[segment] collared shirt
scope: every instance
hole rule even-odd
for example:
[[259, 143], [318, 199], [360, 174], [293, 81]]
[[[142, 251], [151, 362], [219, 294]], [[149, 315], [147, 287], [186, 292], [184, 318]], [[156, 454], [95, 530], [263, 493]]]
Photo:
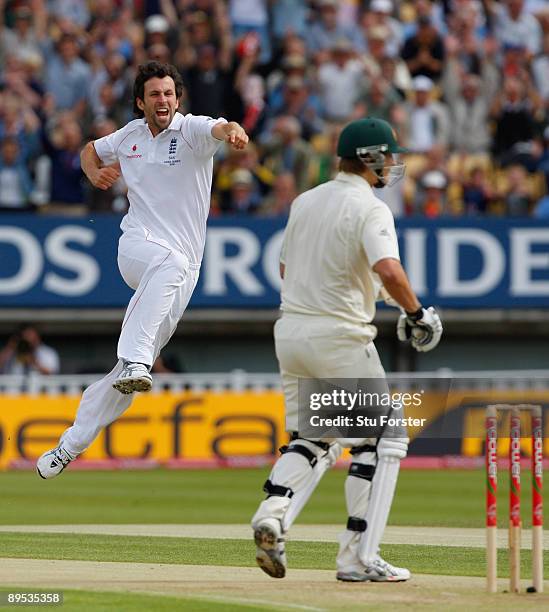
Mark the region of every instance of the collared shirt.
[[222, 142], [211, 135], [213, 125], [226, 120], [176, 113], [168, 128], [154, 138], [144, 119], [134, 120], [121, 129], [94, 142], [95, 150], [103, 163], [110, 164], [119, 161], [124, 179], [128, 187], [129, 210], [120, 227], [125, 231], [135, 228], [142, 229], [149, 238], [158, 241], [164, 241], [168, 246], [186, 254], [192, 264], [200, 264], [203, 254], [210, 201], [213, 164], [213, 156]]
[[[400, 259], [393, 216], [389, 208], [376, 196], [367, 181], [358, 175], [340, 172], [334, 179], [302, 194], [293, 202], [288, 223], [284, 235], [281, 258], [285, 271], [282, 287], [282, 312], [337, 317], [359, 325], [371, 323], [375, 314], [375, 303], [381, 288], [381, 281], [372, 269], [377, 262], [386, 258]], [[372, 327], [372, 338], [376, 329]]]

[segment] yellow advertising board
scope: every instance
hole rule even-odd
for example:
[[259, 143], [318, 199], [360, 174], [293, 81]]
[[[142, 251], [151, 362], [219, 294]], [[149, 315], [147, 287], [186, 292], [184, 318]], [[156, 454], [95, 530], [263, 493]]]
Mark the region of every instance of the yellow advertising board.
[[[189, 392], [177, 394], [167, 393], [139, 395], [125, 414], [104, 430], [93, 444], [82, 456], [88, 459], [155, 459], [160, 461], [174, 458], [203, 459], [240, 455], [273, 455], [286, 440], [282, 395], [274, 392], [217, 393], [211, 392], [197, 394]], [[0, 424], [0, 468], [6, 468], [14, 459], [31, 459], [55, 445], [61, 433], [72, 423], [80, 397], [63, 396], [1, 397]]]
[[[276, 454], [278, 447], [287, 442], [282, 394], [274, 391], [212, 392], [188, 392], [178, 393], [169, 392], [138, 395], [130, 408], [122, 417], [105, 429], [82, 457], [93, 460], [116, 459], [150, 459], [162, 462], [173, 459], [208, 460], [239, 456], [256, 457]], [[407, 417], [425, 419], [424, 425], [408, 428], [412, 440], [421, 433], [430, 447], [428, 454], [463, 454], [476, 457], [482, 453], [484, 408], [490, 402], [528, 402], [549, 405], [548, 391], [498, 391], [460, 390], [449, 393], [425, 392], [421, 406], [407, 409]], [[5, 469], [16, 460], [34, 458], [55, 445], [60, 435], [72, 423], [80, 397], [60, 395], [26, 396], [0, 396], [0, 469]], [[529, 454], [528, 415], [523, 416], [524, 433], [523, 450]], [[499, 453], [506, 453], [506, 424], [502, 418]], [[549, 451], [546, 438], [544, 451]]]

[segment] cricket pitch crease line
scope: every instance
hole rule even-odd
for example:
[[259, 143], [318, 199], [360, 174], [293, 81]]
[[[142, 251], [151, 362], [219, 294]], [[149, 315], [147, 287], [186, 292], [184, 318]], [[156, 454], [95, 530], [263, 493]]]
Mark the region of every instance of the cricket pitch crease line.
[[[0, 533], [19, 533], [109, 535], [124, 537], [162, 537], [181, 538], [228, 539], [247, 540], [251, 539], [251, 528], [244, 524], [109, 524], [102, 525], [91, 524], [71, 525], [0, 525]], [[384, 545], [400, 545], [404, 544], [453, 547], [485, 548], [485, 528], [419, 527], [388, 526], [382, 541]], [[287, 540], [293, 542], [337, 542], [337, 536], [342, 530], [342, 525], [320, 525], [296, 525], [292, 529]], [[507, 548], [507, 529], [499, 528], [497, 535], [498, 548]], [[531, 531], [524, 528], [521, 545], [521, 549], [531, 549]], [[543, 531], [544, 549], [549, 549], [549, 531]]]
[[329, 612], [324, 608], [320, 608], [312, 606], [291, 603], [277, 602], [271, 601], [267, 604], [264, 599], [239, 598], [222, 596], [194, 596], [193, 594], [192, 600], [215, 601], [226, 603], [248, 604], [253, 605], [258, 604], [264, 606], [267, 608], [280, 608], [284, 609], [287, 608], [299, 610], [304, 610], [314, 612]]

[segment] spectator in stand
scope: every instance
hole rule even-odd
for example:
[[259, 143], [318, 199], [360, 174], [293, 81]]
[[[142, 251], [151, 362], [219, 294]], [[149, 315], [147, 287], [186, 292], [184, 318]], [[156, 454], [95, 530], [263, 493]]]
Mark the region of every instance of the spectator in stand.
[[[216, 158], [212, 200], [226, 210], [232, 206], [232, 171], [241, 169], [252, 172], [252, 200], [268, 198], [282, 202], [290, 173], [295, 174], [296, 192], [332, 177], [331, 141], [349, 117], [368, 114], [383, 117], [395, 125], [416, 154], [409, 155], [407, 178], [394, 188], [394, 212], [403, 209], [403, 200], [414, 209], [414, 194], [422, 192], [421, 176], [434, 169], [446, 175], [446, 211], [453, 207], [457, 192], [465, 214], [480, 214], [503, 205], [504, 195], [488, 195], [487, 177], [507, 184], [501, 167], [522, 164], [531, 172], [544, 172], [548, 182], [547, 151], [538, 139], [549, 117], [549, 3], [544, 0], [343, 0], [155, 0], [143, 4], [118, 0], [0, 0], [0, 139], [8, 139], [6, 159], [10, 159], [10, 139], [17, 138], [20, 159], [33, 180], [30, 203], [67, 202], [63, 210], [81, 210], [82, 194], [77, 145], [50, 147], [41, 157], [41, 135], [55, 126], [58, 141], [79, 141], [78, 131], [95, 134], [129, 121], [128, 108], [120, 103], [128, 98], [136, 66], [148, 58], [176, 62], [189, 87], [181, 106], [192, 113], [238, 117], [257, 142], [265, 146], [267, 168], [259, 163], [255, 149], [248, 161]], [[299, 144], [281, 145], [279, 117], [284, 126], [289, 115], [301, 125]], [[124, 210], [127, 205], [123, 192], [115, 196], [110, 191], [102, 202], [89, 202], [94, 210]], [[541, 195], [536, 177], [525, 180], [535, 202]], [[290, 160], [311, 158], [306, 173], [296, 169]], [[13, 186], [13, 167], [8, 163], [4, 178]], [[272, 193], [275, 171], [281, 177]], [[246, 190], [242, 182], [235, 187], [240, 195]], [[242, 213], [255, 207], [238, 204]], [[482, 166], [484, 179], [475, 171]], [[488, 152], [496, 154], [486, 163]]]
[[34, 54], [26, 51], [17, 56], [8, 55], [3, 67], [2, 82], [5, 88], [18, 99], [18, 105], [28, 107], [38, 114], [42, 114], [43, 110], [44, 93], [44, 89], [41, 83], [40, 75], [42, 71], [43, 63], [40, 54]]
[[377, 117], [386, 120], [387, 122], [394, 123], [393, 119], [394, 115], [395, 109], [401, 102], [401, 98], [391, 84], [380, 76], [372, 81], [370, 88], [364, 98], [364, 115]]
[[392, 58], [394, 57], [384, 56], [380, 63], [381, 73], [381, 77], [387, 81], [393, 88], [403, 101], [406, 97], [406, 92], [412, 89], [412, 80], [406, 63], [400, 57]]
[[[230, 26], [221, 4], [216, 4], [216, 9], [210, 12], [202, 10], [196, 10], [189, 12], [184, 21], [184, 26], [180, 33], [180, 43], [187, 59], [182, 59], [182, 65], [186, 65], [195, 61], [194, 56], [194, 50], [205, 45], [212, 45], [219, 50], [221, 65], [226, 69], [232, 60], [232, 36], [230, 30]], [[177, 21], [172, 27], [180, 27]]]
[[[398, 55], [403, 44], [404, 40], [403, 28], [399, 21], [392, 17], [394, 9], [392, 0], [371, 0], [368, 11], [364, 12], [361, 20], [363, 31], [368, 32], [373, 28], [380, 28], [386, 32], [385, 45], [386, 52], [390, 57], [394, 57]], [[368, 35], [368, 43], [371, 39]]]
[[45, 150], [51, 160], [51, 192], [50, 197], [51, 205], [46, 209], [50, 212], [72, 215], [84, 214], [87, 210], [84, 205], [83, 174], [80, 163], [80, 151], [83, 144], [82, 132], [79, 124], [69, 113], [59, 115], [50, 134], [46, 133], [44, 139]]
[[60, 18], [64, 18], [69, 20], [82, 28], [86, 28], [89, 24], [90, 20], [90, 14], [87, 3], [80, 0], [50, 0], [49, 4], [52, 14]]
[[479, 216], [484, 215], [488, 212], [490, 204], [494, 198], [494, 191], [487, 179], [484, 168], [478, 166], [471, 169], [469, 179], [463, 184], [462, 193], [462, 198], [466, 214], [473, 216]]
[[25, 103], [24, 99], [18, 97], [10, 90], [4, 93], [0, 99], [0, 140], [10, 137], [17, 139], [19, 146], [19, 157], [26, 163], [35, 158], [40, 152], [40, 120], [29, 104]]
[[307, 35], [307, 45], [309, 52], [316, 56], [319, 61], [323, 61], [338, 40], [344, 38], [350, 40], [356, 53], [361, 53], [365, 52], [366, 48], [364, 37], [358, 26], [345, 27], [338, 23], [338, 16], [339, 4], [337, 0], [317, 0], [316, 4], [317, 8], [317, 14], [309, 27]]
[[343, 124], [328, 124], [324, 133], [314, 138], [314, 155], [312, 160], [310, 173], [311, 179], [311, 186], [316, 186], [334, 178], [338, 171], [338, 165], [339, 159], [337, 155], [337, 146], [340, 134], [344, 126]]
[[486, 13], [483, 0], [451, 0], [449, 8], [450, 12], [449, 25], [449, 29], [452, 29], [451, 17], [456, 16], [466, 16], [467, 21], [470, 21], [477, 39], [484, 40], [488, 33], [488, 26]]
[[9, 338], [7, 343], [0, 353], [0, 370], [1, 374], [24, 375], [35, 373], [45, 375], [58, 374], [60, 367], [59, 355], [56, 350], [44, 344], [36, 328], [31, 325], [23, 325], [18, 332]]
[[157, 61], [161, 63], [168, 63], [171, 59], [172, 55], [168, 46], [162, 43], [155, 43], [148, 48], [146, 52], [147, 60], [152, 60]]
[[449, 58], [449, 48], [450, 46], [451, 57], [458, 61], [464, 72], [480, 75], [481, 71], [481, 55], [480, 42], [476, 33], [476, 14], [472, 9], [466, 10], [459, 11], [454, 10], [449, 19], [450, 32], [445, 39], [446, 48], [445, 63], [447, 65]]
[[320, 66], [318, 70], [319, 97], [324, 118], [331, 122], [347, 122], [356, 115], [356, 105], [364, 93], [367, 82], [365, 75], [363, 63], [355, 57], [351, 43], [346, 39], [336, 40], [331, 49], [330, 60]]
[[530, 58], [527, 47], [523, 44], [504, 44], [502, 51], [503, 55], [500, 68], [503, 80], [509, 77], [517, 78], [525, 83], [531, 78], [530, 71], [531, 58]]
[[161, 44], [167, 46], [171, 52], [175, 51], [177, 43], [177, 39], [175, 31], [171, 28], [168, 20], [164, 15], [158, 14], [153, 14], [146, 19], [144, 23], [145, 33], [145, 47], [148, 48], [156, 44]]
[[234, 171], [231, 177], [231, 187], [230, 196], [226, 205], [220, 206], [223, 212], [231, 214], [253, 214], [257, 212], [261, 205], [261, 200], [254, 188], [254, 181], [252, 173], [249, 170], [241, 168]]
[[[102, 63], [102, 67], [93, 77], [91, 82], [89, 102], [93, 116], [105, 116], [105, 110], [100, 99], [100, 91], [104, 84], [109, 84], [116, 103], [121, 102], [127, 107], [127, 100], [131, 98], [131, 80], [128, 75], [126, 61], [123, 55], [117, 52], [111, 52], [105, 56]], [[118, 125], [123, 125], [131, 118], [127, 117], [125, 121], [121, 121]]]
[[300, 192], [304, 191], [310, 187], [310, 168], [313, 152], [310, 145], [301, 138], [301, 126], [298, 120], [292, 116], [283, 116], [276, 119], [272, 130], [271, 139], [264, 143], [263, 150], [264, 155], [263, 160], [264, 165], [276, 176], [286, 172], [291, 172], [294, 176], [297, 187]]
[[303, 52], [299, 51], [283, 55], [280, 64], [280, 68], [275, 70], [268, 75], [268, 104], [272, 107], [279, 107], [283, 102], [283, 95], [285, 82], [292, 77], [297, 77], [303, 81], [307, 80], [307, 59], [305, 54], [306, 50], [303, 47]]
[[94, 123], [102, 119], [111, 119], [117, 127], [132, 119], [133, 117], [128, 117], [127, 107], [127, 103], [125, 99], [117, 99], [114, 87], [110, 82], [105, 82], [99, 89], [97, 99], [96, 111], [93, 115], [92, 109], [88, 107], [87, 111], [80, 123], [85, 134], [89, 134]]
[[19, 144], [16, 138], [12, 137], [2, 139], [0, 151], [0, 210], [5, 211], [21, 211], [32, 210], [30, 203], [30, 198], [33, 188], [32, 180], [25, 164], [20, 158]]
[[446, 176], [441, 171], [435, 170], [430, 170], [421, 177], [418, 185], [419, 188], [416, 194], [416, 201], [415, 210], [421, 214], [428, 218], [435, 218], [446, 213], [447, 205], [447, 190], [448, 184]]
[[402, 50], [401, 55], [406, 62], [410, 72], [413, 77], [420, 75], [425, 76], [435, 81], [439, 79], [442, 73], [444, 58], [444, 45], [441, 37], [433, 25], [429, 17], [421, 17], [418, 21], [417, 33], [406, 41]]
[[[270, 109], [270, 118], [285, 115], [290, 115], [297, 118], [301, 125], [303, 138], [308, 141], [316, 134], [320, 134], [324, 129], [324, 123], [319, 114], [320, 104], [318, 98], [312, 93], [308, 84], [305, 80], [299, 77], [292, 77], [285, 81], [284, 86], [281, 103], [278, 105], [272, 105]], [[266, 135], [262, 134], [261, 139], [265, 139]]]
[[196, 64], [188, 68], [184, 73], [184, 80], [189, 100], [189, 112], [195, 115], [204, 115], [214, 117], [224, 116], [231, 99], [238, 95], [233, 88], [232, 74], [221, 67], [215, 48], [209, 44], [197, 49], [197, 59]]
[[[476, 152], [484, 152], [488, 150], [491, 139], [489, 132], [489, 120], [488, 116], [493, 99], [500, 87], [500, 70], [496, 63], [498, 44], [494, 39], [487, 39], [484, 44], [484, 48], [479, 66], [480, 77], [468, 71], [470, 63], [464, 60], [460, 53], [461, 41], [453, 35], [449, 35], [446, 39], [446, 57], [445, 66], [441, 83], [444, 98], [448, 103], [451, 113], [454, 127], [452, 139], [452, 145], [460, 151]], [[470, 121], [464, 125], [466, 113], [469, 117]]]
[[242, 100], [243, 108], [241, 124], [248, 135], [252, 138], [257, 138], [264, 127], [266, 119], [265, 88], [264, 82], [261, 76], [256, 74], [251, 74], [246, 77], [238, 91]]
[[70, 33], [63, 33], [56, 45], [56, 50], [48, 54], [46, 61], [46, 68], [45, 83], [47, 92], [52, 98], [55, 111], [70, 111], [77, 117], [83, 115], [86, 105], [86, 101], [89, 97], [89, 86], [91, 79], [91, 69], [79, 56], [79, 44], [75, 35]]
[[406, 64], [398, 55], [393, 55], [388, 52], [386, 41], [389, 35], [389, 31], [387, 27], [383, 25], [375, 25], [368, 29], [366, 34], [368, 43], [368, 53], [362, 56], [367, 74], [372, 81], [380, 75], [384, 70], [383, 65], [386, 60], [392, 61], [392, 69], [394, 72], [388, 80], [395, 83], [395, 87], [402, 91], [406, 91], [410, 89], [411, 83], [411, 78], [410, 73]]
[[305, 37], [307, 29], [307, 21], [309, 9], [308, 0], [277, 0], [274, 2], [270, 2], [271, 6], [272, 20], [272, 31], [276, 46], [279, 49], [285, 36], [290, 32], [300, 37]]
[[542, 32], [540, 24], [536, 17], [524, 10], [524, 0], [503, 0], [501, 3], [491, 2], [486, 3], [492, 13], [494, 20], [494, 28], [495, 34], [502, 45], [506, 44], [511, 45], [526, 45], [531, 56], [537, 55], [542, 50]]
[[502, 91], [494, 100], [491, 111], [491, 116], [495, 123], [495, 132], [493, 150], [500, 163], [509, 163], [525, 144], [529, 144], [533, 140], [535, 132], [535, 121], [534, 116], [539, 98], [532, 88], [527, 89], [522, 81], [514, 77], [510, 77], [504, 80]]
[[403, 25], [404, 39], [407, 40], [416, 35], [420, 26], [418, 25], [422, 21], [429, 21], [440, 35], [445, 35], [447, 30], [446, 19], [446, 15], [448, 7], [448, 0], [441, 2], [438, 0], [414, 0], [405, 6], [402, 6], [402, 9], [408, 8], [410, 16]]
[[452, 96], [445, 96], [449, 103], [451, 119], [451, 139], [452, 147], [456, 152], [470, 154], [484, 154], [489, 151], [491, 143], [491, 136], [489, 132], [489, 100], [483, 95], [481, 79], [476, 75], [470, 74], [463, 77], [461, 92], [454, 92], [452, 87]]
[[248, 33], [253, 32], [259, 37], [260, 45], [260, 55], [259, 60], [261, 64], [265, 64], [270, 61], [272, 52], [270, 40], [269, 27], [268, 0], [229, 0], [229, 14], [232, 25], [233, 35], [236, 40]]
[[500, 195], [504, 204], [506, 216], [515, 217], [527, 217], [534, 202], [530, 186], [528, 182], [528, 176], [524, 167], [519, 165], [513, 165], [508, 168], [506, 174], [507, 186]]
[[275, 177], [271, 170], [267, 168], [259, 162], [259, 157], [257, 149], [253, 143], [249, 143], [245, 150], [239, 151], [231, 149], [227, 152], [227, 156], [218, 166], [214, 181], [215, 190], [214, 191], [219, 197], [220, 201], [219, 206], [221, 210], [225, 210], [229, 209], [230, 192], [232, 185], [232, 177], [235, 170], [244, 169], [248, 171], [252, 174], [253, 182], [253, 191], [260, 199], [270, 192], [275, 179]]
[[425, 76], [418, 76], [413, 79], [412, 85], [414, 93], [413, 100], [405, 105], [408, 122], [407, 131], [407, 145], [410, 150], [416, 153], [423, 153], [427, 152], [436, 145], [445, 147], [449, 144], [450, 126], [448, 112], [446, 106], [442, 103], [433, 99], [432, 95], [434, 85], [431, 79]]
[[546, 109], [549, 109], [549, 31], [543, 36], [543, 52], [533, 59], [532, 66], [532, 70], [535, 86], [544, 102]]
[[259, 212], [260, 216], [272, 217], [285, 216], [289, 215], [291, 204], [298, 194], [294, 175], [290, 172], [284, 172], [276, 177], [272, 192], [267, 197], [264, 201]]
[[0, 58], [3, 66], [5, 59], [5, 55], [10, 54], [20, 58], [26, 54], [41, 54], [40, 41], [43, 37], [46, 28], [47, 16], [44, 6], [43, 0], [36, 0], [31, 4], [24, 3], [15, 5], [12, 12], [13, 16], [13, 28], [9, 28], [4, 25], [6, 6], [5, 0], [0, 0]]

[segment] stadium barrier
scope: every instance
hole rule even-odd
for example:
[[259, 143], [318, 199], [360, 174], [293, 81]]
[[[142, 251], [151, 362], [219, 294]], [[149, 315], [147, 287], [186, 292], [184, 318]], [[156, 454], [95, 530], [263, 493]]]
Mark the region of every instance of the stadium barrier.
[[[286, 442], [283, 401], [279, 378], [276, 374], [256, 374], [237, 370], [229, 373], [156, 375], [152, 393], [137, 395], [131, 407], [122, 417], [105, 429], [72, 469], [125, 468], [146, 468], [164, 465], [172, 468], [264, 465], [271, 462], [280, 446]], [[405, 416], [426, 422], [408, 427], [411, 439], [410, 456], [403, 462], [409, 467], [478, 467], [482, 466], [484, 408], [489, 403], [534, 402], [549, 407], [549, 377], [546, 371], [459, 372], [440, 371], [433, 373], [413, 373], [413, 384], [424, 392], [421, 406], [408, 408]], [[62, 431], [71, 424], [78, 405], [81, 390], [99, 377], [92, 375], [37, 376], [0, 376], [0, 469], [32, 468], [35, 458], [55, 444]], [[498, 452], [503, 457], [508, 451], [507, 425], [502, 422]], [[390, 375], [396, 384], [410, 385], [410, 374], [401, 373]], [[525, 438], [522, 445], [525, 454], [530, 455], [529, 440]], [[549, 455], [549, 440], [545, 440], [545, 454]], [[442, 383], [451, 379], [450, 392]]]

